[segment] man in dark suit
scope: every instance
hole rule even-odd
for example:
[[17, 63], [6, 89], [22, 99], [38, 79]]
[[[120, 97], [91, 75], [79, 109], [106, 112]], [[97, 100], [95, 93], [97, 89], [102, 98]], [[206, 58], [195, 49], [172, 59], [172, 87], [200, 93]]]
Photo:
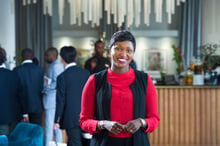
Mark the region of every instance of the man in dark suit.
[[32, 50], [28, 48], [24, 48], [22, 52], [22, 61], [23, 59], [22, 65], [19, 66], [14, 69], [17, 72], [21, 82], [21, 100], [23, 116], [23, 120], [27, 122], [38, 124], [42, 123], [41, 122], [41, 114], [42, 110], [41, 103], [41, 93], [43, 89], [44, 77], [44, 72], [42, 68], [34, 64], [32, 61], [34, 54]]
[[109, 59], [104, 57], [103, 55], [104, 53], [105, 45], [101, 40], [97, 40], [95, 43], [95, 50], [94, 48], [95, 53], [94, 56], [88, 59], [85, 64], [85, 69], [89, 70], [91, 74], [96, 73], [103, 70], [109, 68], [111, 64]]
[[81, 132], [79, 120], [79, 117], [81, 109], [81, 96], [84, 85], [86, 82], [90, 74], [87, 70], [77, 67], [75, 62], [77, 53], [75, 48], [71, 46], [66, 46], [62, 48], [60, 54], [61, 58], [61, 62], [64, 64], [65, 68], [64, 72], [59, 75], [57, 79], [57, 84], [56, 105], [56, 109], [55, 120], [54, 129], [60, 128], [66, 130], [68, 138], [68, 142], [67, 145], [70, 146], [82, 146], [81, 137]]
[[21, 107], [19, 103], [20, 103], [19, 94], [19, 79], [16, 73], [5, 68], [3, 64], [6, 59], [5, 58], [5, 57], [1, 50], [0, 53], [0, 93], [1, 91], [0, 98], [0, 135], [5, 134], [3, 135], [8, 135], [19, 121], [20, 121], [22, 117], [21, 114]]

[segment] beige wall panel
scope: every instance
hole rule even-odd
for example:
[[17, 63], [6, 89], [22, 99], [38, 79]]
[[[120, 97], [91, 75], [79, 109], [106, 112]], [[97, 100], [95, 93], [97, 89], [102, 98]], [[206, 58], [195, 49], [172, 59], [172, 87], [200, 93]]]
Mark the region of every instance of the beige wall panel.
[[153, 146], [184, 146], [188, 145], [193, 146], [215, 146], [220, 145], [220, 97], [220, 86], [157, 86], [158, 102], [158, 108], [161, 119], [159, 127], [155, 132], [150, 134], [150, 141]]

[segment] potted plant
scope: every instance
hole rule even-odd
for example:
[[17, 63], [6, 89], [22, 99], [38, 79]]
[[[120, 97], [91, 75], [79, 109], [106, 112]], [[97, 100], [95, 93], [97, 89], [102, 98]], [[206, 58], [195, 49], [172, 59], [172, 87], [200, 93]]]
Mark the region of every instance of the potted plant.
[[216, 57], [215, 56], [217, 48], [219, 48], [220, 46], [220, 45], [216, 44], [209, 43], [209, 44], [202, 45], [200, 48], [201, 48], [201, 56], [200, 54], [202, 61], [203, 59], [203, 70], [206, 72], [210, 72], [212, 70], [216, 63], [218, 58]]
[[173, 59], [176, 63], [176, 70], [178, 77], [182, 71], [183, 72], [184, 69], [183, 66], [182, 53], [179, 49], [179, 48], [174, 45], [172, 45], [173, 53]]

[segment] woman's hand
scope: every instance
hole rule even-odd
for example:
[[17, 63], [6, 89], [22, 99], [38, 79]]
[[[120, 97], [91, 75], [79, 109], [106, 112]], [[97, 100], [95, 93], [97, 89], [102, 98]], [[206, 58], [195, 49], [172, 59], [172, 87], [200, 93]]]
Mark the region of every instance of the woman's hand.
[[125, 126], [125, 130], [128, 131], [128, 132], [133, 134], [134, 133], [137, 131], [138, 131], [138, 130], [142, 125], [140, 119], [134, 119], [136, 120], [132, 120], [128, 122], [127, 123]]
[[106, 129], [110, 132], [116, 135], [125, 130], [124, 129], [125, 126], [117, 122], [111, 121], [103, 121], [103, 125], [105, 129]]

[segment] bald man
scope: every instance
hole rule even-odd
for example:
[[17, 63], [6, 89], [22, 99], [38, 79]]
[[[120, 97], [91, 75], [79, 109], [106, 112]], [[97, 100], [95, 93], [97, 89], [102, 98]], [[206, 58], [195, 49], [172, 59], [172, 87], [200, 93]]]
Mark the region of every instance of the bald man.
[[45, 61], [49, 64], [50, 64], [45, 80], [47, 80], [47, 83], [44, 89], [43, 103], [45, 111], [45, 122], [44, 120], [45, 126], [45, 146], [49, 146], [50, 141], [54, 140], [53, 139], [53, 135], [54, 133], [55, 142], [62, 142], [62, 131], [59, 129], [53, 131], [53, 126], [55, 114], [56, 96], [56, 88], [57, 76], [61, 73], [63, 72], [64, 68], [63, 64], [57, 59], [58, 57], [58, 51], [56, 48], [52, 47], [50, 48], [48, 48], [45, 52]]

